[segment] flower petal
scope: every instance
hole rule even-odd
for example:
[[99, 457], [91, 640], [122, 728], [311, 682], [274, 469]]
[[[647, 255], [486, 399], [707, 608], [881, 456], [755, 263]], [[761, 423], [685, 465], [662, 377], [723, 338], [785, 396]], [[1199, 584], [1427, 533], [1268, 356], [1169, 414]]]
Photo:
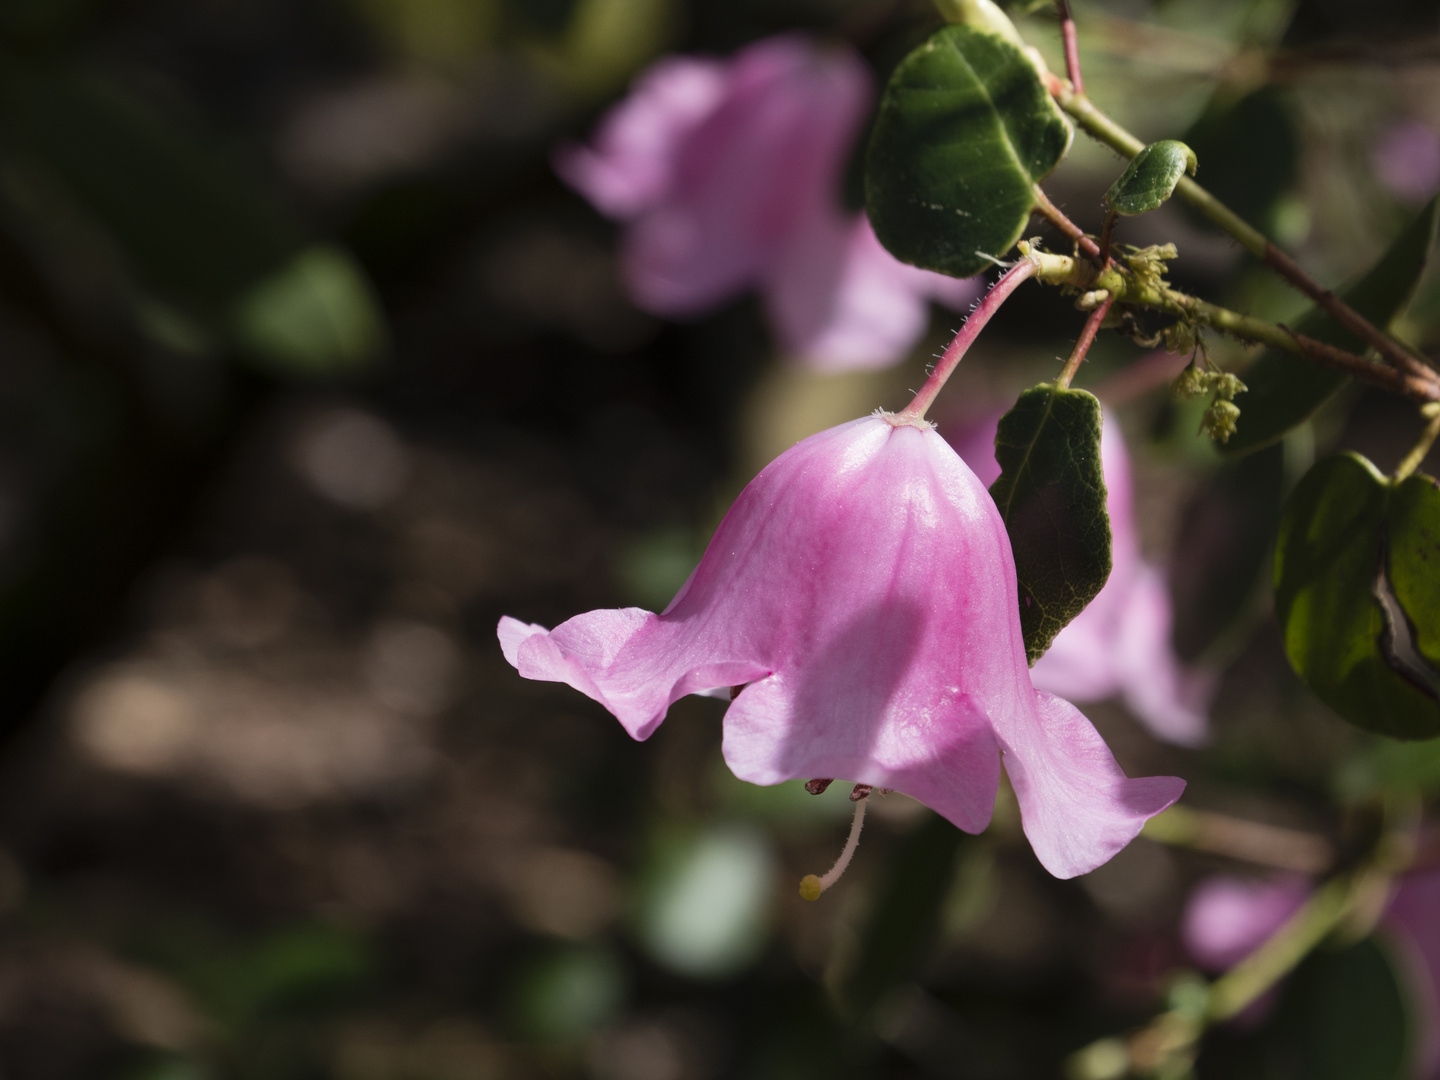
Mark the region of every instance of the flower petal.
[[[981, 833], [990, 822], [999, 778], [999, 752], [986, 715], [968, 695], [955, 695], [919, 722], [884, 722], [885, 713], [874, 708], [873, 694], [855, 693], [855, 673], [872, 670], [873, 657], [846, 655], [844, 649], [833, 654], [826, 668], [810, 674], [798, 689], [777, 674], [745, 688], [725, 716], [723, 746], [726, 763], [738, 778], [759, 784], [774, 784], [788, 780], [829, 777], [897, 790], [922, 802], [968, 833]], [[853, 646], [863, 648], [862, 634], [855, 635]]]
[[1037, 690], [1038, 715], [1020, 716], [995, 728], [1005, 755], [1004, 764], [1019, 801], [1024, 830], [1042, 865], [1058, 878], [1068, 878], [1089, 872], [1105, 862], [1137, 836], [1145, 821], [1174, 803], [1184, 790], [1185, 781], [1174, 777], [1127, 778], [1094, 726], [1068, 701]]
[[812, 215], [774, 265], [765, 284], [767, 308], [782, 345], [806, 366], [826, 372], [887, 367], [907, 355], [929, 324], [928, 298], [942, 299], [956, 306], [972, 301], [981, 289], [977, 279], [957, 280], [902, 264], [881, 246], [864, 214], [845, 220], [828, 207]]
[[1126, 704], [1156, 736], [1182, 746], [1199, 746], [1208, 739], [1208, 708], [1218, 682], [1215, 674], [1182, 666], [1171, 648], [1172, 611], [1167, 587], [1159, 571], [1142, 562], [1134, 574], [1118, 630], [1114, 660]]
[[671, 191], [676, 156], [690, 135], [722, 102], [726, 89], [726, 65], [717, 60], [691, 57], [669, 57], [659, 60], [636, 79], [629, 95], [602, 119], [591, 146], [564, 144], [555, 151], [553, 164], [558, 175], [608, 216], [623, 220], [630, 219], [655, 205]]
[[[629, 734], [638, 740], [647, 739], [663, 719], [670, 704], [687, 694], [748, 682], [766, 675], [769, 670], [753, 662], [717, 660], [707, 641], [697, 640], [684, 624], [666, 623], [658, 616], [638, 608], [598, 610], [579, 615], [548, 632], [529, 634], [517, 646], [515, 665], [523, 678], [564, 682], [598, 702], [618, 718]], [[515, 631], [502, 623], [500, 630], [503, 649], [507, 632], [514, 641]]]
[[845, 156], [868, 107], [872, 88], [867, 67], [852, 51], [819, 48], [802, 35], [786, 35], [762, 41], [738, 53], [727, 67], [724, 99], [687, 137], [676, 153], [670, 189], [651, 211], [637, 218], [625, 238], [621, 264], [633, 297], [639, 305], [659, 315], [689, 316], [710, 308], [758, 281], [798, 229], [817, 213], [838, 212], [838, 178]]
[[1181, 933], [1186, 949], [1197, 964], [1208, 971], [1224, 971], [1242, 960], [1257, 948], [1295, 913], [1312, 892], [1309, 880], [1296, 874], [1263, 879], [1217, 875], [1206, 879], [1196, 886], [1188, 899], [1182, 919]]

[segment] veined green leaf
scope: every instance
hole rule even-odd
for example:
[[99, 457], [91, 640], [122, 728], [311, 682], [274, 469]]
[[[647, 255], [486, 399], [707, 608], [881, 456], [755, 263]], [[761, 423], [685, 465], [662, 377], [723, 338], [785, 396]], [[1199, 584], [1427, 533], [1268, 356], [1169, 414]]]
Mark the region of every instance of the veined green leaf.
[[[1243, 454], [1272, 443], [1311, 416], [1349, 380], [1349, 376], [1284, 353], [1268, 351], [1242, 374], [1248, 390], [1235, 400], [1241, 411], [1235, 435], [1217, 448], [1224, 456]], [[1435, 236], [1440, 199], [1433, 199], [1397, 238], [1368, 273], [1342, 295], [1349, 305], [1375, 325], [1385, 329], [1404, 309], [1424, 269]], [[1349, 351], [1362, 352], [1365, 345], [1322, 310], [1314, 307], [1295, 327], [1297, 332]]]
[[1398, 738], [1440, 737], [1440, 612], [1436, 606], [1435, 561], [1440, 558], [1440, 496], [1433, 479], [1416, 474], [1395, 486], [1359, 454], [1343, 454], [1319, 461], [1295, 488], [1284, 508], [1277, 544], [1275, 570], [1276, 607], [1291, 665], [1322, 700], [1353, 725]]
[[1126, 169], [1105, 194], [1105, 201], [1117, 213], [1124, 216], [1134, 216], [1155, 210], [1169, 199], [1182, 176], [1187, 172], [1193, 175], [1197, 167], [1196, 155], [1185, 143], [1173, 140], [1164, 140], [1147, 146], [1133, 158]]
[[973, 275], [1007, 252], [1021, 236], [1036, 202], [1034, 187], [1064, 156], [1074, 135], [1071, 125], [1047, 92], [1034, 66], [1019, 48], [999, 35], [965, 25], [944, 26], [899, 64], [886, 87], [870, 142], [866, 168], [866, 198], [870, 219], [881, 242], [901, 261], [958, 277]]
[[1088, 392], [1043, 384], [1022, 393], [1014, 408], [1001, 419], [996, 436], [996, 459], [1003, 470], [990, 489], [1009, 533], [1016, 566], [1021, 620], [1029, 663], [1038, 661], [1060, 630], [1100, 592], [1109, 576], [1111, 565], [1111, 538], [1100, 452], [1101, 413], [1098, 401]]

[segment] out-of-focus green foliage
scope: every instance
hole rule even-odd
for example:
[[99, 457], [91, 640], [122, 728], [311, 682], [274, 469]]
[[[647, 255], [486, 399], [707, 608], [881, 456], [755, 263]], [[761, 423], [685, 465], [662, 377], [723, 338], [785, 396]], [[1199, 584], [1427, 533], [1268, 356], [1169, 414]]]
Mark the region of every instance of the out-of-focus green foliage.
[[[1224, 453], [1242, 454], [1275, 441], [1311, 416], [1348, 381], [1348, 375], [1270, 350], [1244, 372], [1248, 390], [1239, 399], [1241, 414], [1236, 434], [1223, 446]], [[1377, 325], [1388, 326], [1404, 309], [1426, 266], [1435, 238], [1440, 201], [1437, 197], [1397, 237], [1378, 262], [1342, 296], [1353, 309]], [[1297, 332], [1352, 351], [1361, 348], [1362, 343], [1323, 311], [1313, 308], [1295, 327]]]

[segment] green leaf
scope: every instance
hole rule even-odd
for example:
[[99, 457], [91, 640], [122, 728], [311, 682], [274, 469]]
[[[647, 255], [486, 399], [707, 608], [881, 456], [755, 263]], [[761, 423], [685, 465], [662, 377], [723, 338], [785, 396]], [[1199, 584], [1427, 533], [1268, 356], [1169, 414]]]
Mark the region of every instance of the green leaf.
[[1034, 664], [1054, 638], [1102, 589], [1111, 570], [1111, 539], [1100, 453], [1101, 413], [1098, 401], [1088, 392], [1043, 384], [1024, 392], [998, 425], [995, 457], [1003, 470], [990, 489], [1009, 533], [1016, 565], [1021, 621], [1029, 663]]
[[[1181, 137], [1206, 163], [1205, 189], [1241, 217], [1264, 232], [1270, 231], [1279, 201], [1294, 185], [1300, 166], [1300, 141], [1288, 90], [1269, 84], [1237, 100], [1228, 86], [1216, 92], [1203, 116]], [[1186, 215], [1197, 227], [1217, 232], [1219, 228], [1190, 206], [1181, 204]]]
[[369, 283], [356, 263], [343, 251], [322, 244], [307, 248], [278, 271], [260, 282], [241, 298], [235, 307], [234, 326], [238, 339], [268, 365], [293, 375], [335, 375], [366, 366], [376, 356], [384, 341], [384, 329]]
[[1230, 1080], [1402, 1080], [1414, 1074], [1417, 1027], [1425, 1022], [1409, 991], [1413, 981], [1386, 941], [1375, 936], [1340, 949], [1322, 948], [1309, 955], [1284, 984], [1280, 1001], [1260, 1027], [1238, 1024], [1220, 1026], [1207, 1032], [1195, 1070], [1197, 1077]]
[[190, 131], [113, 81], [64, 68], [15, 67], [0, 85], [0, 102], [26, 156], [94, 228], [122, 252], [127, 271], [139, 286], [135, 317], [150, 334], [178, 351], [205, 351], [211, 335], [226, 334], [249, 357], [283, 373], [309, 375], [341, 374], [369, 363], [384, 344], [384, 320], [364, 272], [347, 254], [326, 245], [304, 246], [303, 230], [265, 185], [250, 176], [199, 133]]
[[1171, 560], [1171, 587], [1175, 616], [1174, 644], [1179, 657], [1195, 661], [1208, 649], [1238, 634], [1247, 634], [1252, 613], [1263, 600], [1268, 608], [1273, 546], [1285, 490], [1287, 445], [1277, 444], [1239, 460], [1222, 464], [1200, 487], [1183, 514]]
[[1440, 669], [1440, 486], [1434, 478], [1416, 473], [1405, 479], [1392, 493], [1387, 520], [1390, 584], [1400, 608], [1408, 614], [1413, 645], [1424, 661]]
[[166, 298], [213, 315], [238, 292], [280, 266], [300, 247], [301, 231], [269, 194], [216, 148], [171, 121], [117, 82], [67, 68], [13, 68], [4, 83], [3, 106], [23, 149], [40, 160], [73, 199], [116, 240], [144, 286]]
[[[1426, 548], [1440, 532], [1440, 504], [1429, 478], [1414, 475], [1396, 488], [1360, 455], [1346, 454], [1321, 460], [1306, 474], [1287, 501], [1280, 525], [1275, 564], [1276, 608], [1291, 665], [1317, 695], [1347, 721], [1359, 727], [1400, 738], [1429, 738], [1440, 735], [1440, 672], [1434, 668], [1437, 619], [1433, 573], [1426, 565], [1436, 551]], [[1396, 590], [1397, 575], [1405, 592]]]
[[907, 834], [886, 870], [883, 884], [861, 937], [853, 965], [841, 988], [840, 999], [851, 1016], [864, 1017], [892, 991], [914, 979], [932, 949], [941, 923], [942, 908], [955, 877], [956, 855], [966, 838], [961, 831], [940, 816], [927, 813], [925, 822]]
[[962, 24], [940, 29], [899, 64], [886, 87], [869, 145], [866, 167], [866, 198], [870, 219], [881, 242], [901, 261], [957, 277], [972, 276], [1006, 253], [1020, 237], [1036, 204], [1034, 185], [1061, 161], [1074, 135], [1071, 125], [1047, 92], [1034, 65], [1015, 45], [995, 34]]
[[[1241, 410], [1236, 433], [1218, 449], [1226, 456], [1247, 453], [1273, 442], [1310, 417], [1349, 380], [1349, 376], [1290, 355], [1269, 350], [1242, 374], [1248, 390], [1235, 401]], [[1423, 271], [1435, 236], [1440, 200], [1437, 196], [1396, 239], [1367, 274], [1342, 295], [1353, 309], [1377, 326], [1386, 328], [1403, 310]], [[1312, 308], [1295, 327], [1297, 332], [1349, 351], [1363, 352], [1364, 344], [1321, 309]]]
[[1344, 949], [1319, 951], [1306, 960], [1289, 980], [1277, 1024], [1299, 1058], [1297, 1074], [1311, 1080], [1401, 1080], [1410, 1074], [1414, 1016], [1405, 992], [1406, 983], [1388, 953], [1373, 937]]
[[1148, 145], [1133, 158], [1124, 172], [1107, 191], [1104, 201], [1118, 214], [1128, 217], [1154, 211], [1169, 199], [1182, 176], [1187, 172], [1196, 173], [1197, 161], [1195, 154], [1185, 143], [1173, 140], [1165, 140]]

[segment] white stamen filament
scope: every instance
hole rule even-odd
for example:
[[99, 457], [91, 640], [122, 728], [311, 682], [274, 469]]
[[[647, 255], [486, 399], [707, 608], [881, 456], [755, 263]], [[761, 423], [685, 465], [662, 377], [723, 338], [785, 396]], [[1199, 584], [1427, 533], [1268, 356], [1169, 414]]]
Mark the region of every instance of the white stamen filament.
[[862, 798], [856, 802], [850, 831], [841, 854], [832, 868], [824, 876], [808, 875], [803, 878], [800, 885], [800, 895], [806, 900], [815, 900], [841, 877], [847, 868], [858, 846], [868, 798]]

